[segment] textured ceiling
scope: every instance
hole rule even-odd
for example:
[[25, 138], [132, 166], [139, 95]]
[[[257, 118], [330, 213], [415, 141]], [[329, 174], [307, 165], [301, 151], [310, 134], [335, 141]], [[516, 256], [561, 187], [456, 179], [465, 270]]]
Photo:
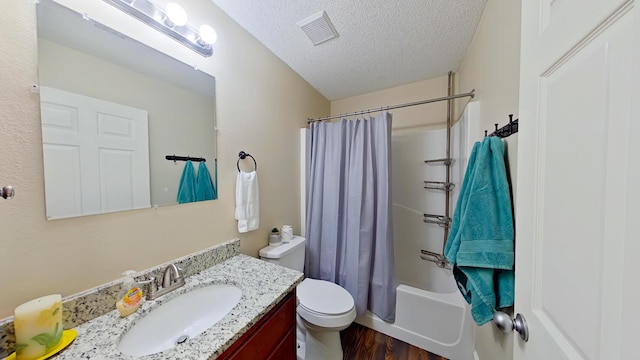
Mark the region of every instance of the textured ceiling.
[[[262, 0], [211, 0], [220, 8], [292, 68], [329, 100], [335, 100], [445, 75], [449, 71], [456, 71], [461, 64], [477, 27], [486, 0], [406, 0], [398, 1], [376, 0], [306, 0], [302, 1]], [[315, 46], [296, 23], [323, 10], [326, 11], [339, 34], [338, 38]]]

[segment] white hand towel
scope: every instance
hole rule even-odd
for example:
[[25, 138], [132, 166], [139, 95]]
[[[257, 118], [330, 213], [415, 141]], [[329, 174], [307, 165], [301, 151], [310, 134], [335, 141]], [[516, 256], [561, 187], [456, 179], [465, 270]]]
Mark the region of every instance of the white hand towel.
[[243, 233], [254, 230], [256, 230], [259, 226], [259, 197], [257, 173], [258, 172], [254, 171], [248, 173], [240, 171], [237, 175], [236, 188], [236, 202], [235, 217], [238, 221], [238, 232]]

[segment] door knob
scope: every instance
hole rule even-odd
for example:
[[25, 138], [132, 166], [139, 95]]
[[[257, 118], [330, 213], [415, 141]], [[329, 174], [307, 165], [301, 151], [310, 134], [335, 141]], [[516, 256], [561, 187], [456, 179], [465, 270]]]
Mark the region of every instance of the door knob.
[[14, 197], [15, 193], [15, 192], [14, 188], [10, 185], [9, 185], [1, 188], [0, 189], [0, 197], [4, 198], [5, 199], [11, 199]]
[[511, 319], [510, 315], [506, 313], [499, 311], [494, 312], [493, 321], [497, 328], [506, 333], [508, 333], [514, 330], [518, 332], [523, 340], [527, 342], [529, 338], [529, 333], [527, 323], [523, 315], [519, 313], [516, 315], [515, 319]]

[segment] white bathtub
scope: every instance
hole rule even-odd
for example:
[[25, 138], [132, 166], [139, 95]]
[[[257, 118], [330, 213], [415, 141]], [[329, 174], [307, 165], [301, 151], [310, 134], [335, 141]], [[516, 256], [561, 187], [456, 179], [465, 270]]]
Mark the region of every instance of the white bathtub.
[[369, 312], [364, 316], [356, 319], [357, 323], [413, 345], [452, 360], [474, 360], [474, 325], [467, 305], [458, 291], [450, 293], [436, 293], [401, 284], [397, 288], [396, 313], [396, 321], [392, 323], [387, 323]]
[[[446, 174], [442, 163], [425, 164], [423, 160], [445, 158], [446, 129], [406, 132], [392, 135], [392, 169], [393, 229], [396, 278], [397, 282], [396, 319], [395, 323], [387, 323], [370, 313], [355, 320], [360, 324], [452, 360], [473, 360], [475, 343], [474, 333], [475, 325], [472, 320], [469, 307], [458, 290], [451, 271], [439, 268], [434, 263], [420, 259], [420, 249], [441, 253], [444, 237], [443, 227], [423, 222], [423, 213], [443, 215], [445, 203], [445, 192], [438, 190], [423, 189], [423, 180], [444, 181]], [[451, 215], [456, 202], [469, 151], [468, 128], [470, 121], [465, 117], [453, 127], [451, 156], [454, 160], [451, 180], [456, 186], [452, 194]]]

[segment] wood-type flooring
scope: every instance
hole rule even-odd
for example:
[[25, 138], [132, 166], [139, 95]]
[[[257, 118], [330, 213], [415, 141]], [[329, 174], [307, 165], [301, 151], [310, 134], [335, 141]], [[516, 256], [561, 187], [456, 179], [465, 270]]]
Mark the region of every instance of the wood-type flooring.
[[342, 331], [340, 335], [344, 354], [344, 360], [447, 360], [447, 359], [411, 345], [376, 331], [355, 323], [353, 323], [350, 327]]

